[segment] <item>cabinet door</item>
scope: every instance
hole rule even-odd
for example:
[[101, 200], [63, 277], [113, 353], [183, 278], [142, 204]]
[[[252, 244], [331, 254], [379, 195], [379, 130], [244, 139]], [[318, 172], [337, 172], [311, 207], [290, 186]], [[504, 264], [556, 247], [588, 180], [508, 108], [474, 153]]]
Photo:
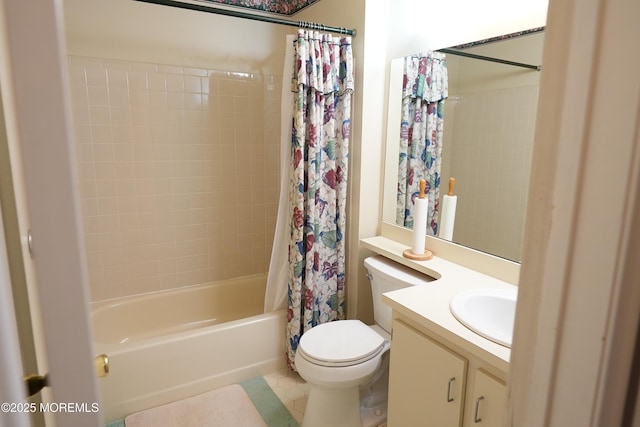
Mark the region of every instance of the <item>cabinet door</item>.
[[390, 373], [388, 423], [388, 427], [456, 427], [460, 426], [466, 375], [466, 360], [448, 350], [399, 321], [393, 321], [393, 337], [390, 358]]
[[475, 371], [475, 384], [473, 388], [473, 393], [470, 393], [468, 401], [472, 408], [472, 412], [470, 422], [464, 424], [468, 426], [489, 427], [501, 427], [505, 413], [506, 399], [506, 386], [500, 381], [481, 370]]

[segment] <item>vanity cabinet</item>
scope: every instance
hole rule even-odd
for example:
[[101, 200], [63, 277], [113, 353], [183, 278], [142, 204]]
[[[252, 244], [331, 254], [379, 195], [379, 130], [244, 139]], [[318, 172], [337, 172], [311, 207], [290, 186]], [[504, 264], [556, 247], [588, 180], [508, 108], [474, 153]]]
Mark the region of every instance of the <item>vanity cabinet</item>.
[[473, 390], [468, 394], [467, 403], [470, 410], [466, 411], [465, 426], [492, 426], [501, 427], [503, 424], [503, 417], [505, 413], [506, 397], [506, 387], [504, 383], [480, 369], [474, 369], [475, 378]]
[[462, 399], [466, 377], [467, 361], [461, 357], [402, 323], [394, 320], [390, 364], [388, 422], [389, 427], [414, 426], [459, 426], [462, 415], [463, 403]]
[[418, 426], [433, 427], [486, 427], [501, 426], [506, 400], [506, 389], [504, 383], [482, 369], [469, 364], [469, 359], [453, 351], [401, 321], [394, 319], [390, 366], [388, 421], [388, 427]]

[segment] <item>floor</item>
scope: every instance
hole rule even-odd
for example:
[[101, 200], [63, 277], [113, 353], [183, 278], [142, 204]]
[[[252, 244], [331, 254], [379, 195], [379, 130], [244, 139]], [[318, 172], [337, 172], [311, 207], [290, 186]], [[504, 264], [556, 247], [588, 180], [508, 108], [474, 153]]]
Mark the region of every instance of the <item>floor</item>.
[[[309, 386], [298, 374], [286, 369], [263, 375], [264, 379], [296, 421], [301, 425], [302, 422], [309, 392]], [[386, 426], [385, 422], [380, 426]], [[119, 423], [116, 427], [120, 427]]]
[[266, 381], [285, 406], [296, 420], [301, 424], [306, 405], [309, 386], [298, 374], [287, 369], [265, 375], [263, 376]]

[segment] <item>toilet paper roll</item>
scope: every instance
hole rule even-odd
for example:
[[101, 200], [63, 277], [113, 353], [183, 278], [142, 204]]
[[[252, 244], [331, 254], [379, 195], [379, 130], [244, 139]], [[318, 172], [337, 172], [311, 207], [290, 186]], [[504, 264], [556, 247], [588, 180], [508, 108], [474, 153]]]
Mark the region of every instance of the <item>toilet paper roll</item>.
[[441, 212], [439, 237], [450, 241], [452, 240], [454, 228], [455, 221], [455, 217], [457, 201], [457, 196], [443, 195], [443, 206]]
[[428, 199], [424, 198], [415, 198], [414, 207], [413, 238], [413, 242], [412, 251], [414, 254], [421, 255], [425, 253], [425, 240], [427, 224], [428, 206]]

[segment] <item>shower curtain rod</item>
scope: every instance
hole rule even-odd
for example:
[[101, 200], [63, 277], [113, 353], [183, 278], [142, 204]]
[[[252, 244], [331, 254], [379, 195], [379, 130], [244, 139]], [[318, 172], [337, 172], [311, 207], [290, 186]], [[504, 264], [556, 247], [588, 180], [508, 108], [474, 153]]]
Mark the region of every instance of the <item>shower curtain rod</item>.
[[538, 71], [541, 71], [541, 66], [505, 60], [497, 58], [490, 57], [463, 52], [450, 49], [439, 49], [438, 52], [466, 57], [474, 59], [482, 60], [487, 61], [508, 65], [526, 68]]
[[242, 12], [210, 6], [203, 6], [191, 3], [169, 0], [134, 0], [142, 2], [150, 3], [203, 12], [218, 14], [228, 16], [241, 18], [282, 25], [292, 26], [304, 29], [308, 29], [319, 30], [348, 35], [355, 36], [357, 30], [340, 27], [333, 27], [306, 21], [296, 21], [273, 17]]

